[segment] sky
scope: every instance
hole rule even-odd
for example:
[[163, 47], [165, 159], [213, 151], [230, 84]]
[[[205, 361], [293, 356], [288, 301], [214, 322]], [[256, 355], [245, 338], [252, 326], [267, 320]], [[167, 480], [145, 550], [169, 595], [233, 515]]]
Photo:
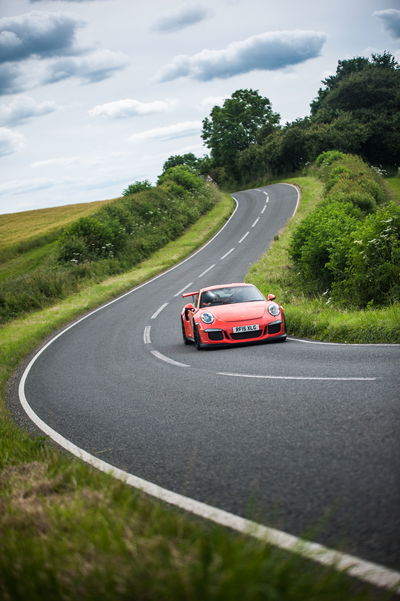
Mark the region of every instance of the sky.
[[0, 0], [0, 213], [8, 213], [118, 197], [129, 184], [147, 179], [154, 184], [169, 156], [191, 152], [200, 157], [209, 152], [201, 140], [202, 120], [237, 89], [254, 89], [268, 98], [284, 124], [307, 115], [323, 79], [335, 72], [339, 60], [389, 51], [400, 61], [400, 0], [59, 0]]

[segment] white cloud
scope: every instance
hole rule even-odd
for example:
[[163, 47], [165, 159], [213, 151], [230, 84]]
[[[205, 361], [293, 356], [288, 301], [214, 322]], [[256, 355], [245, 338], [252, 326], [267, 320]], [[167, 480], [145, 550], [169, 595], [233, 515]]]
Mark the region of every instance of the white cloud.
[[47, 159], [36, 161], [31, 164], [31, 168], [65, 167], [78, 166], [93, 167], [106, 165], [109, 166], [111, 161], [115, 159], [118, 161], [126, 155], [122, 152], [112, 152], [105, 155], [97, 156], [78, 155], [72, 156], [63, 156]]
[[35, 11], [25, 14], [0, 19], [0, 49], [3, 61], [21, 61], [33, 55], [42, 58], [82, 52], [75, 45], [75, 35], [77, 28], [82, 27], [84, 23], [72, 17], [56, 13], [47, 13]]
[[68, 57], [56, 60], [49, 65], [47, 72], [42, 83], [51, 83], [58, 82], [71, 77], [77, 77], [86, 82], [96, 82], [101, 81], [111, 76], [114, 72], [123, 68], [128, 64], [128, 57], [121, 52], [115, 52], [108, 50], [100, 50], [83, 57]]
[[7, 104], [0, 105], [0, 125], [15, 125], [18, 123], [26, 121], [32, 118], [48, 114], [55, 111], [57, 107], [54, 102], [46, 101], [39, 103], [29, 96], [19, 96], [11, 102]]
[[203, 99], [198, 107], [200, 111], [208, 110], [212, 109], [215, 106], [222, 106], [227, 97], [228, 96], [210, 96]]
[[12, 180], [3, 184], [0, 184], [0, 196], [4, 195], [8, 197], [10, 195], [29, 194], [35, 191], [47, 189], [55, 186], [61, 182], [52, 179], [38, 178], [39, 179], [21, 180]]
[[158, 140], [162, 141], [185, 137], [196, 135], [200, 135], [202, 124], [200, 121], [191, 121], [187, 122], [183, 122], [164, 127], [151, 129], [131, 136], [129, 141], [152, 140]]
[[84, 26], [84, 22], [66, 15], [34, 11], [22, 15], [0, 19], [0, 47], [3, 63], [0, 67], [0, 94], [9, 94], [21, 92], [45, 84], [57, 82], [72, 77], [77, 77], [86, 83], [102, 81], [127, 65], [129, 61], [125, 54], [108, 50], [95, 50], [90, 46], [82, 47], [77, 45], [75, 37], [77, 29]]
[[157, 81], [166, 82], [182, 77], [189, 77], [203, 81], [207, 81], [217, 78], [226, 78], [256, 70], [274, 70], [297, 64], [318, 56], [326, 39], [326, 34], [314, 31], [276, 31], [253, 36], [243, 41], [232, 43], [222, 50], [210, 50], [206, 49], [192, 56], [180, 55], [162, 69], [156, 77]]
[[89, 112], [90, 115], [95, 117], [100, 116], [105, 116], [111, 118], [125, 118], [166, 112], [172, 108], [173, 103], [169, 101], [165, 101], [141, 102], [137, 100], [128, 98], [95, 106]]
[[393, 38], [398, 39], [400, 38], [400, 10], [395, 9], [391, 8], [386, 10], [376, 11], [372, 14], [376, 17], [381, 20], [384, 26], [389, 32]]
[[0, 127], [0, 156], [4, 156], [16, 152], [21, 149], [25, 146], [25, 140], [23, 135], [17, 132], [11, 130], [5, 127]]
[[184, 28], [190, 26], [203, 20], [208, 16], [209, 12], [206, 8], [196, 5], [197, 6], [183, 7], [180, 10], [172, 12], [159, 18], [156, 22], [153, 28], [154, 29], [161, 32], [175, 32]]

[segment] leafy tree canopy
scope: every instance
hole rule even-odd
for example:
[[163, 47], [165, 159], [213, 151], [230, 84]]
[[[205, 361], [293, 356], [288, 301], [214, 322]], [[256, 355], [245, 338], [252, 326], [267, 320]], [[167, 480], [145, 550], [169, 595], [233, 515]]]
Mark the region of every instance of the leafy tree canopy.
[[122, 195], [123, 196], [128, 196], [144, 190], [150, 189], [152, 186], [149, 180], [144, 180], [142, 181], [137, 181], [133, 184], [130, 184], [127, 188], [123, 190]]
[[197, 157], [192, 153], [187, 153], [182, 155], [171, 155], [163, 165], [163, 174], [169, 169], [176, 166], [180, 165], [184, 165], [192, 168], [198, 172], [202, 160]]
[[209, 117], [203, 120], [202, 137], [210, 151], [215, 165], [232, 168], [235, 163], [238, 152], [242, 151], [257, 142], [257, 136], [262, 128], [273, 128], [278, 125], [280, 118], [278, 114], [273, 112], [269, 99], [262, 96], [256, 90], [242, 89], [234, 92], [231, 97], [225, 100], [222, 106], [214, 106]]

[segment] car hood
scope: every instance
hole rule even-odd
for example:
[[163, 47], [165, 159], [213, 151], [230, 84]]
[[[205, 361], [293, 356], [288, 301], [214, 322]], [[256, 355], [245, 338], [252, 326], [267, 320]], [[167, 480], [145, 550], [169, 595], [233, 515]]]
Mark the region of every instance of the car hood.
[[230, 322], [246, 321], [248, 320], [259, 319], [264, 316], [267, 304], [265, 301], [258, 301], [254, 302], [249, 302], [212, 306], [204, 310], [211, 313], [219, 320]]

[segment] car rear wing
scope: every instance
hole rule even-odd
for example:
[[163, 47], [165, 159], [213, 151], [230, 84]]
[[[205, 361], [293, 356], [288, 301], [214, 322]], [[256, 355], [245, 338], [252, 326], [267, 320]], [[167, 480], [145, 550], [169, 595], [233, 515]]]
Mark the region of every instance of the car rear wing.
[[184, 293], [183, 292], [182, 297], [186, 298], [185, 297], [195, 296], [199, 294], [199, 291], [194, 291], [196, 292], [190, 292]]

